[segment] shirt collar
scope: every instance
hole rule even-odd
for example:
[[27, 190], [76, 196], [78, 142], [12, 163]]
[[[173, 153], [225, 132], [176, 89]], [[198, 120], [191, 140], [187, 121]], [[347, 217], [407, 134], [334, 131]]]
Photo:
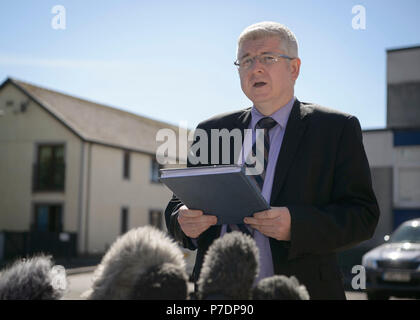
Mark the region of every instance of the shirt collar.
[[[295, 101], [296, 97], [293, 97], [289, 102], [274, 113], [270, 116], [272, 118], [280, 125], [283, 130], [286, 126], [290, 113]], [[265, 117], [263, 114], [262, 115], [254, 105], [251, 110], [251, 117], [252, 115], [251, 123], [252, 129], [255, 129], [255, 127], [259, 120]]]

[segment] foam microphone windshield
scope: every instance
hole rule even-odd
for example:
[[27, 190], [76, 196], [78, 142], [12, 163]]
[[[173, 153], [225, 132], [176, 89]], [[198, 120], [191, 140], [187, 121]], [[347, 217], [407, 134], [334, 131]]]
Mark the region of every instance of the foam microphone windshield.
[[251, 289], [259, 270], [259, 253], [255, 241], [251, 237], [240, 232], [235, 231], [226, 234], [222, 237], [215, 240], [208, 250], [205, 256], [199, 279], [197, 283], [198, 290], [197, 294], [199, 299], [207, 300], [218, 299], [246, 300], [251, 298], [252, 293]]
[[94, 275], [92, 288], [82, 296], [93, 300], [104, 299], [108, 300], [151, 299], [179, 299], [183, 300], [187, 298], [187, 291], [188, 279], [185, 268], [185, 262], [183, 253], [176, 243], [165, 233], [151, 226], [143, 226], [129, 231], [117, 239], [111, 246], [96, 269]]
[[149, 268], [147, 272], [139, 276], [135, 282], [133, 289], [128, 299], [137, 300], [185, 300], [187, 296], [187, 282], [188, 280], [185, 271], [181, 268], [171, 263], [166, 263]]
[[41, 254], [28, 259], [17, 260], [9, 267], [0, 272], [0, 300], [58, 300], [64, 295], [67, 285], [67, 281], [64, 267], [60, 266], [54, 266], [52, 260], [51, 256], [47, 256]]
[[256, 300], [309, 300], [309, 294], [305, 286], [300, 284], [297, 278], [293, 276], [289, 277], [282, 275], [275, 275], [261, 280], [253, 290], [253, 299]]

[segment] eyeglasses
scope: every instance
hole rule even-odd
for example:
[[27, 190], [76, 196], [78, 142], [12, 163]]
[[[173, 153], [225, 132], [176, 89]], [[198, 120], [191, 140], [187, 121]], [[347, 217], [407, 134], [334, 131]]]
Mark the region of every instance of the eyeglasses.
[[284, 58], [290, 60], [296, 59], [289, 56], [283, 54], [273, 53], [266, 53], [251, 57], [253, 58], [248, 57], [238, 60], [237, 60], [233, 63], [240, 69], [246, 70], [250, 68], [254, 65], [256, 58], [262, 64], [267, 66], [275, 63], [279, 61], [280, 58]]

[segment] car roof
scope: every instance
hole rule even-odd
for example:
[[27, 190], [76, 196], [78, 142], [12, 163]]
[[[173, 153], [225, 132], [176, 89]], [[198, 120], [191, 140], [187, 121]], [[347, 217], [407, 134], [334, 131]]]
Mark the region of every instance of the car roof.
[[420, 218], [416, 218], [414, 219], [408, 220], [402, 223], [402, 225], [408, 225], [413, 223], [414, 222], [418, 222], [420, 225]]

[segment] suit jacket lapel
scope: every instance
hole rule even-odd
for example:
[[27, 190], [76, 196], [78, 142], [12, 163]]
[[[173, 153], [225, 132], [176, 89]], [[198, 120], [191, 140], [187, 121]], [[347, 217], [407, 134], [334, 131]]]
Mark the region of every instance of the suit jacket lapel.
[[232, 163], [236, 163], [238, 162], [241, 155], [240, 150], [241, 152], [244, 141], [245, 133], [245, 129], [248, 129], [252, 116], [251, 115], [251, 108], [247, 108], [249, 109], [244, 110], [234, 122], [232, 130], [233, 129], [239, 129], [241, 132], [241, 147], [238, 151], [236, 148], [230, 148], [231, 156], [230, 160], [234, 162]]
[[271, 197], [271, 202], [278, 196], [282, 188], [290, 166], [292, 163], [304, 133], [307, 123], [304, 119], [308, 112], [300, 101], [296, 99], [291, 111], [287, 124], [281, 147], [276, 166]]
[[[249, 109], [244, 110], [236, 120], [235, 128], [239, 128], [242, 132], [243, 133], [245, 128], [246, 129], [247, 129], [251, 120], [251, 108], [247, 108]], [[244, 140], [244, 136], [242, 133], [242, 141]]]

